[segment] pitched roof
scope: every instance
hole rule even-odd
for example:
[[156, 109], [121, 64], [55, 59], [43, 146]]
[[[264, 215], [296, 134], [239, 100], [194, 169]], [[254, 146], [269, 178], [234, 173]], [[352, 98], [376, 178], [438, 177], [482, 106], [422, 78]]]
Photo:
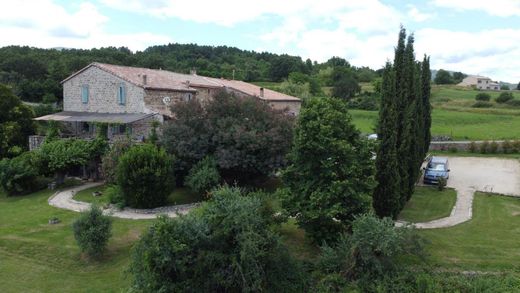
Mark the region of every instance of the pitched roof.
[[[124, 66], [100, 63], [94, 62], [62, 81], [63, 83], [89, 68], [93, 66], [110, 73], [128, 82], [140, 87], [147, 89], [156, 89], [186, 91], [196, 91], [195, 87], [220, 88], [231, 88], [251, 96], [256, 96], [263, 100], [272, 101], [300, 101], [299, 98], [280, 93], [269, 89], [264, 89], [263, 97], [260, 96], [261, 87], [248, 83], [240, 81], [213, 78], [192, 74], [184, 74], [163, 70]], [[146, 84], [144, 81], [145, 77], [146, 75]]]

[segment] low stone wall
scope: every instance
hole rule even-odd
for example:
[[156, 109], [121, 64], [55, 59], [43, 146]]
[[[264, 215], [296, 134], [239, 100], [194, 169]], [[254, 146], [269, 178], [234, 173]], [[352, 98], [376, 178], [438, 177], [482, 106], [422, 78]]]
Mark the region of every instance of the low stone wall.
[[[468, 151], [471, 143], [472, 141], [433, 141], [430, 144], [429, 150], [432, 151], [446, 151], [451, 150], [464, 151]], [[485, 142], [483, 141], [473, 141], [474, 144], [476, 145], [477, 149], [479, 149], [480, 145]], [[503, 141], [495, 141], [499, 146], [499, 150], [501, 150], [501, 145]], [[491, 143], [491, 140], [486, 142]]]

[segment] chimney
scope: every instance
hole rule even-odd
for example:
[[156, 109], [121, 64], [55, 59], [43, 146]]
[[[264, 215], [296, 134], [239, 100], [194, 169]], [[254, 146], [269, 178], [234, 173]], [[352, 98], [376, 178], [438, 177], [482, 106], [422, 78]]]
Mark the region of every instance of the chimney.
[[190, 86], [190, 81], [188, 80], [186, 80], [186, 84], [189, 89]]
[[264, 96], [264, 89], [262, 86], [260, 89], [260, 97], [263, 98]]
[[144, 74], [143, 73], [142, 78], [143, 85], [147, 85], [147, 76], [148, 75]]
[[197, 72], [195, 68], [192, 68], [190, 71], [190, 75], [197, 75]]

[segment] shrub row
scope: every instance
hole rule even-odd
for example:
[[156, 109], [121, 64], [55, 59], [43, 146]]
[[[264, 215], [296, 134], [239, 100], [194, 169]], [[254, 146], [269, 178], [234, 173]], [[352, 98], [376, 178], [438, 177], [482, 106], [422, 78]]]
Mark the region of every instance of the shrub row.
[[475, 143], [476, 142], [471, 142], [467, 150], [472, 153], [480, 153], [484, 154], [489, 153], [489, 154], [502, 153], [506, 154], [513, 153], [520, 153], [520, 140], [512, 141], [507, 140], [500, 143], [495, 141], [485, 141], [479, 144]]

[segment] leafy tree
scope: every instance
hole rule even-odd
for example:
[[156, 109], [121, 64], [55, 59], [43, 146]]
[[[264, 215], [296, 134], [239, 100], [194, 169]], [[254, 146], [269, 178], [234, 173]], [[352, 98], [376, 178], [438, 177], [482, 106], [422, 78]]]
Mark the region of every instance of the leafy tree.
[[453, 82], [456, 84], [461, 83], [463, 79], [467, 77], [467, 75], [461, 72], [454, 72], [453, 75]]
[[9, 196], [14, 195], [20, 195], [33, 192], [45, 186], [39, 178], [39, 171], [38, 173], [36, 158], [32, 152], [26, 152], [11, 159], [4, 158], [3, 160], [0, 160], [0, 186]]
[[190, 171], [187, 177], [186, 176], [185, 184], [193, 190], [199, 193], [208, 192], [219, 184], [221, 179], [218, 171], [217, 164], [216, 160], [212, 157], [206, 157], [195, 165]]
[[106, 183], [108, 184], [112, 184], [116, 183], [116, 178], [117, 166], [120, 158], [133, 144], [130, 138], [123, 138], [114, 141], [107, 152], [103, 157], [102, 155], [101, 167], [102, 173]]
[[435, 84], [441, 85], [444, 84], [453, 84], [454, 82], [454, 80], [452, 76], [448, 71], [441, 69], [437, 72], [437, 73], [434, 79]]
[[345, 101], [334, 99], [312, 99], [305, 102], [300, 114], [295, 132], [295, 141], [289, 157], [290, 163], [288, 167], [283, 173], [282, 177], [287, 189], [282, 200], [283, 205], [290, 215], [296, 217], [299, 226], [305, 229], [309, 236], [317, 242], [334, 240], [341, 233], [347, 231], [355, 215], [367, 212], [370, 206], [370, 193], [373, 186], [373, 169], [370, 152], [366, 141], [361, 138], [359, 132], [354, 126], [348, 113]]
[[223, 187], [215, 192], [211, 200], [203, 204], [200, 209], [185, 216], [174, 218], [160, 218], [142, 237], [134, 247], [130, 269], [133, 276], [133, 287], [140, 291], [151, 292], [304, 292], [301, 269], [285, 248], [277, 231], [273, 211], [267, 208], [260, 197], [252, 195], [246, 196], [237, 188]]
[[505, 84], [501, 84], [500, 86], [500, 90], [510, 90], [509, 86]]
[[503, 92], [496, 98], [496, 102], [499, 103], [507, 103], [509, 101], [514, 99], [514, 94], [513, 96], [512, 92]]
[[134, 145], [120, 157], [117, 167], [116, 178], [117, 176], [117, 183], [120, 187], [125, 199], [125, 203], [134, 208], [154, 208], [165, 204], [169, 195], [172, 191], [174, 181], [173, 170], [173, 159], [163, 150], [149, 144], [142, 145]]
[[318, 96], [323, 95], [323, 93], [321, 85], [317, 79], [315, 78], [310, 78], [309, 83], [309, 91], [310, 95], [314, 96]]
[[475, 98], [478, 101], [486, 101], [486, 102], [490, 101], [491, 97], [488, 93], [478, 93]]
[[335, 97], [345, 99], [349, 99], [353, 97], [361, 91], [361, 89], [353, 73], [349, 69], [342, 67], [335, 67], [332, 75], [333, 83], [332, 96]]
[[285, 156], [291, 146], [293, 118], [256, 99], [240, 98], [221, 91], [203, 108], [197, 100], [171, 108], [175, 118], [164, 125], [162, 143], [168, 152], [174, 155], [178, 159], [177, 170], [181, 173], [186, 174], [196, 162], [209, 155], [213, 156], [217, 162], [219, 171], [223, 178], [229, 182], [242, 181], [261, 176], [271, 175], [277, 170], [286, 165]]
[[519, 82], [516, 88], [518, 90], [520, 90], [520, 82]]
[[67, 171], [74, 167], [87, 165], [91, 160], [95, 160], [103, 155], [107, 148], [107, 141], [100, 139], [95, 139], [91, 141], [88, 141], [80, 139], [62, 139], [62, 140], [45, 141], [37, 151], [38, 160], [42, 173], [47, 174], [54, 173], [57, 183], [60, 184], [64, 182], [65, 175]]
[[0, 83], [0, 158], [16, 155], [13, 151], [20, 148], [23, 150], [27, 149], [28, 145], [28, 136], [35, 132], [35, 125], [32, 120], [34, 113], [28, 106], [23, 105], [19, 98], [15, 96], [10, 88]]
[[88, 211], [82, 212], [81, 216], [76, 220], [74, 222], [72, 226], [75, 238], [82, 252], [84, 252], [91, 257], [99, 257], [105, 250], [111, 236], [112, 220], [107, 216], [103, 215], [102, 210], [93, 204]]

